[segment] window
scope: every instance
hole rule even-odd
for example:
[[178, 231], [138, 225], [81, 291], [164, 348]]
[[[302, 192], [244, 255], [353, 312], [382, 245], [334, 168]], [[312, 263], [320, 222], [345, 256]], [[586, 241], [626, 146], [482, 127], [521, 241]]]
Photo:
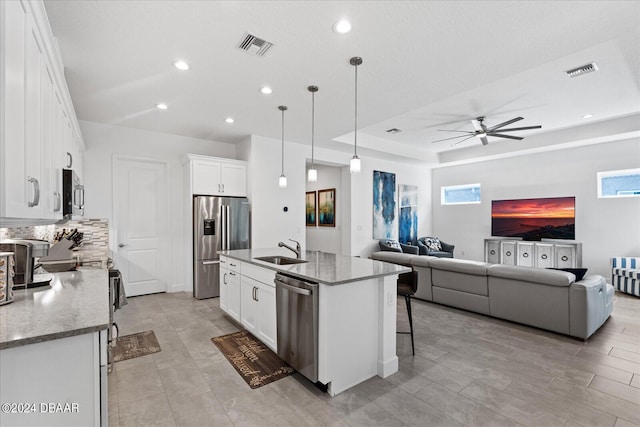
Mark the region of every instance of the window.
[[636, 169], [632, 169], [602, 172], [598, 172], [597, 176], [598, 188], [598, 198], [605, 198], [628, 197], [640, 197], [640, 168]]
[[474, 184], [470, 184], [442, 187], [441, 188], [441, 205], [467, 204], [479, 204], [481, 201], [481, 186], [478, 182]]

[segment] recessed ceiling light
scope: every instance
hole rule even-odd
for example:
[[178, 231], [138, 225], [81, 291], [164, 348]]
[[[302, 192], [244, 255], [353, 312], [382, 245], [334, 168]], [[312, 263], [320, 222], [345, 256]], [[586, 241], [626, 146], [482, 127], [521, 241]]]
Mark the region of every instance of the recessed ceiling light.
[[227, 117], [226, 119], [225, 117], [225, 122], [229, 124], [232, 124], [236, 121], [231, 117]]
[[180, 60], [174, 62], [174, 65], [178, 70], [185, 71], [190, 69], [190, 67], [188, 63], [184, 61]]
[[345, 34], [349, 32], [350, 32], [352, 27], [350, 22], [348, 20], [344, 19], [335, 23], [333, 27], [334, 32], [341, 34]]
[[157, 108], [161, 110], [167, 110], [168, 108], [167, 104], [163, 103], [160, 103], [156, 105]]
[[260, 91], [263, 94], [268, 95], [272, 93], [272, 89], [270, 87], [266, 86], [265, 86], [261, 88]]
[[593, 114], [586, 114], [581, 117], [584, 119], [592, 118], [593, 116]]

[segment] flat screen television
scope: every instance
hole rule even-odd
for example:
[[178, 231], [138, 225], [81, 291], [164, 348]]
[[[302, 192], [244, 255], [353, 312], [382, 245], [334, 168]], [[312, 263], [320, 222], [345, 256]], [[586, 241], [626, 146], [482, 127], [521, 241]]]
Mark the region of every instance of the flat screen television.
[[498, 237], [517, 237], [527, 240], [539, 241], [544, 238], [575, 240], [575, 197], [556, 197], [552, 198], [519, 199], [511, 200], [492, 200], [491, 219], [491, 235]]

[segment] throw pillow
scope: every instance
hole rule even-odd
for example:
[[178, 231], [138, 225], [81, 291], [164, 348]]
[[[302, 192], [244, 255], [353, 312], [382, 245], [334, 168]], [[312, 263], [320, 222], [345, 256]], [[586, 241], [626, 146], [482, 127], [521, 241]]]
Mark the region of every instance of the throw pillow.
[[587, 269], [585, 268], [548, 268], [550, 269], [568, 272], [573, 273], [576, 277], [576, 282], [582, 280], [585, 275], [586, 275]]
[[428, 250], [437, 251], [441, 251], [442, 249], [441, 243], [438, 238], [427, 237], [429, 238], [425, 238], [425, 245], [430, 249]]
[[381, 251], [399, 252], [403, 252], [399, 242], [395, 240], [380, 240], [379, 243], [379, 247]]

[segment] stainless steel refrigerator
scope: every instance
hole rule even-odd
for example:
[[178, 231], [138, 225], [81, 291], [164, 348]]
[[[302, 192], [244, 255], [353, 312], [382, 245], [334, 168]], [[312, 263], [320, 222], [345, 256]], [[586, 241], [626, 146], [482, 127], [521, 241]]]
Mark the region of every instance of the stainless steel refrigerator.
[[193, 196], [193, 257], [194, 261], [193, 270], [193, 294], [195, 298], [202, 299], [218, 297], [220, 293], [219, 272], [219, 254], [220, 250], [245, 249], [250, 248], [250, 206], [247, 198], [208, 196]]

